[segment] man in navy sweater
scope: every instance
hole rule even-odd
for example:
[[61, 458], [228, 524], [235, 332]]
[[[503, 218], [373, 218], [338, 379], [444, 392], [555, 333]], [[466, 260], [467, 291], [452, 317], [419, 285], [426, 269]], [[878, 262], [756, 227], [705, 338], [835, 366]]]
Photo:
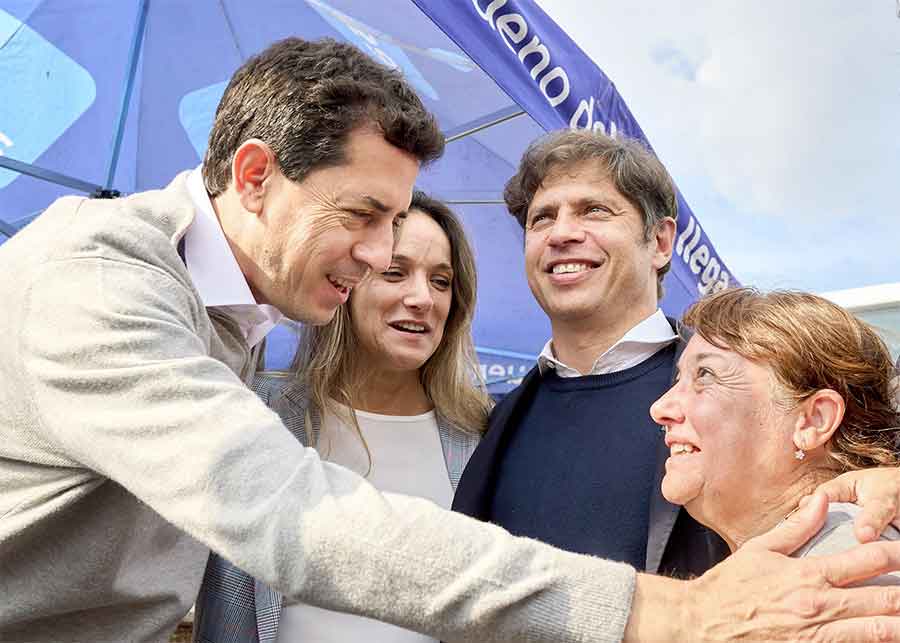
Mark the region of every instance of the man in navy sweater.
[[553, 335], [525, 380], [493, 411], [487, 436], [467, 467], [457, 493], [453, 509], [499, 524], [515, 534], [536, 538], [562, 548], [625, 562], [640, 570], [680, 576], [700, 574], [727, 554], [724, 542], [661, 497], [660, 483], [668, 450], [648, 412], [651, 403], [669, 388], [680, 344], [673, 325], [658, 308], [662, 278], [669, 268], [675, 234], [676, 200], [671, 180], [655, 156], [636, 141], [613, 139], [585, 131], [563, 131], [544, 136], [530, 147], [505, 192], [506, 205], [525, 231], [525, 265], [530, 289], [550, 319]]
[[[525, 267], [530, 288], [551, 322], [552, 335], [528, 376], [492, 411], [486, 436], [468, 464], [457, 489], [453, 509], [568, 550], [625, 562], [640, 570], [680, 577], [699, 575], [724, 558], [728, 550], [722, 541], [661, 496], [660, 483], [669, 453], [648, 408], [671, 384], [682, 345], [674, 323], [658, 309], [663, 277], [670, 267], [678, 205], [670, 177], [656, 157], [639, 143], [583, 131], [567, 130], [548, 134], [531, 145], [505, 190], [506, 206], [525, 231]], [[885, 471], [841, 475], [828, 490], [832, 501], [856, 501], [861, 486], [872, 484]], [[857, 522], [857, 533], [871, 540], [893, 513], [893, 506], [865, 510], [870, 517]]]

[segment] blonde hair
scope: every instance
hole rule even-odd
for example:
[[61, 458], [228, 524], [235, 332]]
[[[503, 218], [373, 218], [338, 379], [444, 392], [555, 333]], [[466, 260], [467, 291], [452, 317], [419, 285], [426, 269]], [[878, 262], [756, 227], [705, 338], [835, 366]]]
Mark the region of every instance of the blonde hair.
[[[461, 224], [447, 205], [415, 190], [409, 210], [421, 211], [437, 223], [447, 236], [451, 246], [452, 284], [452, 300], [442, 339], [437, 349], [419, 370], [419, 377], [426, 394], [440, 415], [465, 432], [480, 434], [485, 430], [491, 403], [481, 376], [476, 353], [471, 338], [471, 329], [475, 308], [477, 284], [474, 256]], [[371, 468], [371, 455], [361, 433], [354, 409], [358, 401], [356, 392], [360, 390], [364, 371], [358, 362], [360, 344], [353, 329], [349, 304], [339, 308], [331, 322], [322, 326], [304, 326], [301, 331], [299, 348], [292, 367], [298, 379], [303, 380], [309, 388], [311, 401], [319, 410], [342, 415], [339, 404], [350, 409], [348, 420], [359, 436], [367, 453]], [[310, 414], [306, 414], [307, 435], [312, 442]]]
[[826, 446], [833, 468], [842, 471], [898, 464], [897, 448], [900, 437], [900, 416], [895, 398], [894, 368], [889, 351], [882, 340], [870, 326], [834, 303], [816, 295], [794, 291], [774, 291], [766, 294], [750, 288], [733, 288], [707, 297], [694, 304], [684, 316], [684, 325], [699, 333], [705, 340], [722, 349], [733, 351], [745, 358], [769, 366], [773, 371], [787, 407], [792, 408], [820, 389], [833, 389], [845, 400], [846, 408], [842, 422]]

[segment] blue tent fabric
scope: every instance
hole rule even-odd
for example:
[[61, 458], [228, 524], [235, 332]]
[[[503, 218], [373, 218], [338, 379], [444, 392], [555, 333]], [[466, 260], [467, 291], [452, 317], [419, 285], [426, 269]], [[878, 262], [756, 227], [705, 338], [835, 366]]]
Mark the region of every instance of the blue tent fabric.
[[[637, 139], [652, 147], [612, 82], [536, 4], [529, 0], [475, 0], [457, 5], [436, 0], [415, 0], [416, 4], [458, 45], [546, 130], [568, 127], [589, 128], [613, 135], [622, 135]], [[706, 292], [727, 287], [732, 281], [729, 271], [698, 224], [683, 197], [679, 194], [678, 240], [680, 251], [674, 258], [663, 306], [667, 313], [679, 316], [690, 303]]]
[[[241, 0], [0, 0], [0, 155], [0, 163], [7, 158], [126, 193], [161, 187], [177, 172], [200, 163], [216, 104], [230, 75], [243, 61], [275, 40], [289, 36], [330, 37], [351, 42], [384, 63], [401, 69], [451, 138], [445, 157], [422, 172], [419, 187], [454, 203], [475, 245], [479, 274], [479, 302], [473, 331], [486, 378], [500, 391], [529, 368], [550, 332], [549, 324], [529, 293], [522, 269], [522, 232], [500, 201], [503, 187], [528, 143], [544, 131], [573, 124], [646, 139], [613, 84], [531, 0], [378, 0], [258, 0], [252, 3]], [[663, 308], [675, 316], [700, 293], [727, 282], [729, 272], [682, 198], [678, 243]], [[52, 200], [72, 190], [0, 168], [0, 242], [38, 215]], [[293, 328], [284, 327], [269, 341], [268, 365], [285, 368], [289, 365], [295, 340]], [[496, 120], [499, 124], [466, 134]]]

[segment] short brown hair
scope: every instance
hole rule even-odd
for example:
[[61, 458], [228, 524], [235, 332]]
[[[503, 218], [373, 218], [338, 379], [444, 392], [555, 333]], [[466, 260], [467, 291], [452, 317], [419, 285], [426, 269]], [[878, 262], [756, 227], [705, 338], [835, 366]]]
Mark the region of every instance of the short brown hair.
[[315, 167], [334, 166], [343, 162], [346, 137], [356, 128], [368, 125], [381, 132], [387, 142], [410, 153], [425, 164], [443, 154], [444, 139], [435, 120], [399, 72], [379, 64], [351, 45], [328, 39], [308, 41], [297, 38], [289, 38], [278, 42], [248, 60], [233, 75], [218, 106], [203, 165], [206, 190], [213, 196], [223, 193], [231, 179], [231, 164], [234, 153], [242, 143], [251, 138], [261, 139], [273, 150], [281, 170], [288, 179], [299, 182]]
[[[652, 152], [639, 141], [627, 138], [612, 138], [595, 131], [566, 129], [551, 132], [539, 138], [530, 145], [521, 159], [517, 173], [507, 182], [503, 197], [509, 211], [524, 229], [531, 202], [541, 185], [552, 173], [590, 162], [597, 162], [607, 173], [618, 191], [641, 213], [643, 220], [644, 241], [649, 242], [659, 223], [667, 217], [677, 221], [678, 207], [673, 183], [665, 168]], [[657, 296], [662, 297], [662, 280], [672, 265], [670, 261], [657, 271], [658, 281]]]
[[723, 349], [733, 351], [745, 358], [770, 366], [789, 406], [794, 407], [820, 389], [832, 389], [842, 396], [846, 405], [843, 421], [828, 443], [827, 449], [835, 469], [843, 471], [898, 464], [897, 448], [900, 435], [900, 413], [897, 408], [893, 379], [895, 371], [889, 351], [882, 340], [870, 326], [834, 303], [816, 295], [794, 291], [774, 291], [766, 294], [751, 288], [736, 288], [725, 290], [702, 299], [691, 307], [684, 316], [684, 324], [697, 332], [708, 342]]

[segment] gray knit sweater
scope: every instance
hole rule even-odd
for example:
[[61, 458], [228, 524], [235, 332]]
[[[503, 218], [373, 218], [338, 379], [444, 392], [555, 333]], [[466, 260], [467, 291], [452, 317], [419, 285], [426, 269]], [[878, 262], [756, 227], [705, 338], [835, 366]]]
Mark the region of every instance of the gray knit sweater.
[[633, 591], [634, 571], [625, 566], [565, 553], [443, 510], [423, 500], [380, 494], [361, 478], [306, 451], [241, 381], [248, 374], [249, 352], [234, 321], [206, 311], [175, 248], [195, 215], [181, 175], [166, 189], [108, 202], [65, 197], [0, 249], [0, 573], [0, 641], [163, 641], [195, 599], [210, 548], [293, 600], [381, 619], [449, 641], [607, 641], [621, 638]]

